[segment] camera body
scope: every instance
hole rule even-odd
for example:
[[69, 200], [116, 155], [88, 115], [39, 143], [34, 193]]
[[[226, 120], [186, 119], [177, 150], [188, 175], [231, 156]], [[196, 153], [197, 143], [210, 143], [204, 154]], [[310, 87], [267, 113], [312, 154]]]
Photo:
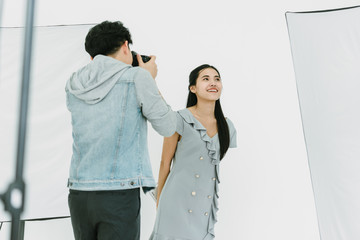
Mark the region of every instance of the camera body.
[[[131, 51], [133, 58], [132, 66], [134, 67], [139, 66], [139, 64], [137, 58], [137, 53], [135, 51]], [[150, 57], [145, 55], [141, 55], [142, 61], [145, 63], [149, 61], [150, 59]]]

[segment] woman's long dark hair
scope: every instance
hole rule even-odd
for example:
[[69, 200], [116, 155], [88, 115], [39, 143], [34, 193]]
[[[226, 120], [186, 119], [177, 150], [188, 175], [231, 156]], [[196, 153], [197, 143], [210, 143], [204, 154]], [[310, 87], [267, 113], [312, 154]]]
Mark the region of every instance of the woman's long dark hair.
[[[220, 100], [219, 98], [215, 103], [215, 112], [214, 112], [216, 120], [217, 120], [218, 134], [220, 145], [220, 160], [223, 158], [227, 151], [229, 147], [230, 140], [229, 131], [228, 125], [222, 111]], [[190, 73], [189, 78], [189, 91], [186, 108], [193, 106], [197, 104], [197, 98], [196, 94], [195, 94], [190, 91], [190, 87], [194, 85], [196, 85], [196, 81], [198, 77], [200, 72], [204, 69], [208, 68], [212, 68], [213, 69], [220, 75], [219, 71], [213, 66], [206, 64], [205, 64], [196, 68]]]

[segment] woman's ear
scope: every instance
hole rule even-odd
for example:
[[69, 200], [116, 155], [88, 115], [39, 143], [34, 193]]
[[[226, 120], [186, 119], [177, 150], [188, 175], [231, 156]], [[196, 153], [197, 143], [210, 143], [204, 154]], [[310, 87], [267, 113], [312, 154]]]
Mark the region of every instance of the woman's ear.
[[195, 94], [196, 93], [196, 89], [195, 85], [191, 85], [193, 86], [190, 86], [190, 91]]

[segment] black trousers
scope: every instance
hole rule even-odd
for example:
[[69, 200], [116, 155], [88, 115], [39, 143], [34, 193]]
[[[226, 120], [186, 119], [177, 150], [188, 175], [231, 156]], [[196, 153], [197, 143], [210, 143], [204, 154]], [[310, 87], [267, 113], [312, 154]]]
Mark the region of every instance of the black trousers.
[[139, 187], [135, 189], [111, 191], [84, 191], [70, 190], [68, 198], [68, 202], [71, 216], [71, 220], [74, 234], [76, 240], [140, 240], [140, 192]]

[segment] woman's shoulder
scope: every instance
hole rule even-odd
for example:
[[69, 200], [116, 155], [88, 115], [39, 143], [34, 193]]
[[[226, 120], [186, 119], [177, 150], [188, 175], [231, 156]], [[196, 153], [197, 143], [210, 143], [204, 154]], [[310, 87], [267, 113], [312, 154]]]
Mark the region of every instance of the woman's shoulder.
[[184, 109], [183, 109], [176, 111], [177, 123], [177, 127], [176, 131], [181, 135], [183, 135], [185, 123], [189, 123], [192, 122], [191, 117], [189, 114], [189, 112], [186, 108]]
[[190, 114], [191, 114], [189, 110], [186, 108], [176, 111], [177, 112], [177, 116], [181, 119], [185, 121], [188, 121], [189, 120], [191, 116]]
[[183, 108], [185, 109], [178, 110], [177, 113], [178, 123], [181, 122], [183, 122], [180, 124], [185, 124], [185, 123], [190, 126], [195, 128], [196, 129], [203, 129], [202, 125], [200, 123], [193, 115], [189, 109], [190, 108]]
[[237, 146], [237, 131], [232, 121], [228, 118], [226, 118], [227, 123], [228, 125], [230, 137], [230, 141], [229, 148], [236, 148]]
[[225, 117], [227, 123], [229, 128], [230, 133], [231, 132], [235, 130], [236, 131], [235, 127], [232, 121], [227, 117]]
[[185, 108], [181, 109], [176, 111], [176, 112], [181, 115], [182, 114], [187, 114], [189, 112], [188, 108]]
[[226, 120], [228, 124], [231, 123], [229, 124], [233, 124], [229, 117], [225, 117]]

